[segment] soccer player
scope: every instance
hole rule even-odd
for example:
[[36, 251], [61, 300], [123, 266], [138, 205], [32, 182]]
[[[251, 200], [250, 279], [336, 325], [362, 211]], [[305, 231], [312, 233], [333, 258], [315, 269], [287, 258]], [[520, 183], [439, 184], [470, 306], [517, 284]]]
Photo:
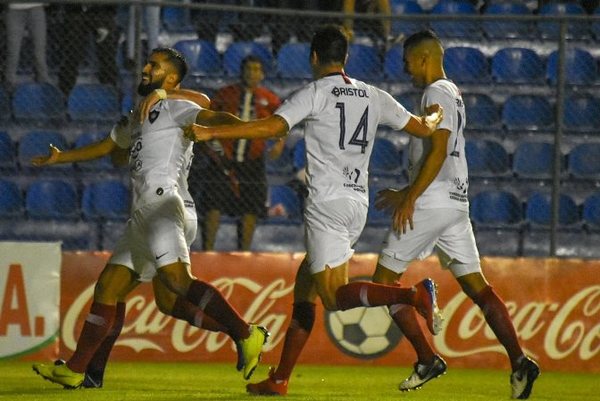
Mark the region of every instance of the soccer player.
[[[245, 322], [237, 312], [215, 287], [192, 276], [190, 268], [189, 247], [196, 234], [197, 222], [194, 204], [188, 191], [187, 179], [192, 157], [192, 142], [183, 137], [181, 127], [195, 122], [213, 124], [238, 122], [237, 117], [204, 109], [191, 101], [167, 98], [166, 91], [176, 89], [188, 70], [185, 60], [179, 52], [170, 48], [159, 48], [153, 50], [143, 70], [138, 92], [142, 96], [157, 92], [163, 100], [152, 106], [148, 114], [141, 113], [126, 124], [117, 124], [106, 139], [90, 147], [64, 152], [52, 147], [50, 156], [33, 159], [34, 164], [48, 164], [86, 160], [108, 154], [117, 148], [130, 149], [129, 162], [132, 190], [132, 211], [125, 230], [96, 284], [92, 306], [82, 330], [75, 352], [65, 364], [52, 365], [34, 364], [33, 369], [46, 379], [69, 388], [77, 388], [85, 381], [85, 371], [96, 367], [92, 360], [98, 350], [105, 346], [107, 352], [97, 358], [106, 358], [123, 323], [125, 296], [141, 282], [153, 280], [155, 292], [160, 309], [174, 316], [193, 322], [197, 326], [226, 332], [236, 343], [238, 350], [238, 370], [243, 370], [243, 375], [247, 380], [256, 368], [268, 333], [265, 328]], [[112, 340], [111, 344], [104, 343], [107, 338]]]
[[[524, 354], [504, 303], [487, 281], [483, 274], [469, 216], [468, 192], [468, 175], [463, 132], [466, 120], [465, 109], [459, 89], [453, 82], [447, 79], [443, 67], [443, 48], [440, 40], [433, 31], [422, 31], [409, 36], [404, 43], [404, 65], [415, 86], [425, 89], [420, 106], [425, 109], [432, 104], [440, 104], [444, 109], [444, 119], [433, 135], [427, 138], [410, 138], [409, 151], [409, 185], [399, 191], [388, 189], [377, 194], [376, 207], [394, 209], [392, 228], [383, 244], [373, 281], [380, 283], [398, 283], [411, 260], [426, 257], [435, 249], [443, 266], [451, 271], [464, 291], [481, 309], [488, 324], [506, 350], [512, 367], [511, 381], [513, 398], [527, 399], [533, 384], [540, 372], [538, 365]], [[426, 382], [445, 373], [447, 368], [445, 361], [434, 351], [417, 322], [414, 308], [403, 305], [395, 305], [390, 308], [390, 314], [415, 349], [418, 357], [413, 373], [398, 386], [402, 392], [419, 388]]]
[[425, 317], [429, 330], [436, 335], [441, 328], [441, 317], [437, 306], [435, 286], [432, 280], [427, 279], [410, 288], [366, 282], [348, 282], [348, 268], [353, 246], [365, 225], [368, 207], [368, 165], [377, 126], [384, 124], [420, 137], [431, 135], [442, 117], [442, 110], [436, 106], [431, 107], [432, 114], [426, 118], [412, 115], [386, 92], [360, 81], [348, 77], [343, 70], [347, 59], [348, 39], [340, 26], [328, 26], [316, 31], [311, 43], [310, 60], [315, 80], [296, 92], [270, 117], [237, 125], [210, 128], [194, 125], [185, 129], [185, 135], [195, 140], [241, 138], [263, 138], [286, 135], [292, 126], [305, 121], [308, 197], [304, 214], [305, 226], [306, 255], [298, 270], [295, 283], [292, 320], [286, 334], [283, 351], [278, 368], [270, 372], [269, 378], [257, 384], [248, 384], [247, 389], [249, 393], [282, 395], [286, 394], [291, 372], [311, 332], [315, 316], [315, 302], [318, 295], [327, 310], [344, 310], [361, 306], [393, 305], [398, 303], [413, 305]]

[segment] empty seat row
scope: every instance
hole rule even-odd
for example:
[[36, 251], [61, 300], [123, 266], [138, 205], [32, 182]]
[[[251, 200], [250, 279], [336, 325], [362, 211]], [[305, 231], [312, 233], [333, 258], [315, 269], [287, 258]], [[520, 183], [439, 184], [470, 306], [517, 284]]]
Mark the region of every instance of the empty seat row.
[[29, 185], [24, 196], [20, 188], [15, 182], [8, 180], [0, 180], [0, 218], [23, 218], [25, 212], [29, 218], [36, 219], [79, 220], [81, 213], [85, 219], [93, 220], [100, 219], [125, 219], [128, 215], [130, 199], [129, 190], [122, 182], [113, 180], [95, 182], [85, 186], [80, 200], [76, 186], [66, 180], [36, 180]]
[[[503, 177], [515, 175], [519, 178], [548, 179], [553, 177], [555, 147], [552, 143], [540, 141], [523, 141], [518, 144], [511, 159], [509, 152], [497, 141], [485, 139], [466, 141], [465, 150], [470, 176], [474, 178], [481, 177]], [[573, 147], [567, 155], [561, 155], [561, 171], [566, 171], [572, 178], [600, 180], [600, 142], [578, 144]]]
[[[556, 115], [555, 106], [545, 96], [520, 94], [508, 96], [501, 106], [497, 105], [488, 95], [471, 93], [463, 96], [468, 121], [466, 128], [484, 130], [497, 129], [503, 127], [511, 131], [546, 130], [553, 129], [556, 125]], [[574, 93], [566, 96], [563, 106], [563, 123], [568, 132], [596, 132], [600, 119], [600, 98], [595, 97], [588, 93]]]
[[[552, 217], [551, 193], [535, 192], [528, 197], [524, 203], [520, 201], [516, 195], [510, 192], [489, 190], [480, 192], [473, 196], [471, 200], [471, 218], [477, 226], [511, 226], [519, 225], [525, 222], [536, 228], [550, 227]], [[588, 227], [595, 230], [600, 229], [600, 193], [596, 192], [588, 197], [580, 208], [569, 195], [562, 193], [559, 197], [558, 220], [559, 226], [567, 227], [583, 223]]]
[[[533, 49], [515, 47], [501, 49], [491, 59], [491, 64], [479, 49], [474, 47], [450, 47], [445, 50], [444, 66], [449, 77], [457, 82], [476, 83], [522, 83], [540, 84], [546, 81], [553, 85], [557, 82], [557, 71], [558, 51], [551, 52], [546, 63]], [[311, 79], [312, 73], [309, 61], [310, 43], [288, 43], [281, 48], [275, 60], [267, 47], [255, 42], [233, 42], [221, 57], [213, 43], [203, 40], [182, 40], [173, 45], [185, 55], [193, 75], [218, 75], [239, 76], [241, 60], [249, 54], [255, 55], [261, 59], [268, 76], [276, 76], [287, 79]], [[410, 81], [403, 67], [403, 51], [401, 45], [394, 46], [387, 51], [382, 61], [377, 48], [363, 44], [351, 44], [346, 71], [352, 77], [368, 80], [393, 80]], [[566, 52], [566, 83], [583, 85], [596, 82], [598, 76], [598, 66], [596, 60], [587, 50], [569, 47]]]
[[[130, 203], [130, 191], [121, 181], [109, 180], [93, 182], [84, 186], [80, 197], [76, 186], [69, 181], [56, 179], [39, 179], [34, 181], [27, 186], [25, 194], [14, 181], [2, 179], [0, 183], [0, 218], [21, 219], [25, 217], [32, 219], [69, 220], [73, 221], [79, 220], [81, 216], [86, 220], [123, 220], [128, 216]], [[294, 189], [285, 185], [274, 185], [269, 187], [269, 207], [268, 211], [269, 221], [280, 223], [286, 222], [297, 223], [301, 220], [301, 201]]]
[[[428, 25], [442, 37], [475, 38], [480, 38], [484, 35], [492, 39], [529, 38], [557, 39], [559, 34], [559, 23], [554, 21], [538, 20], [519, 21], [507, 19], [500, 20], [484, 19], [483, 21], [471, 20], [440, 20], [430, 21]], [[431, 11], [431, 15], [458, 15], [471, 16], [479, 15], [471, 1], [439, 1]], [[505, 15], [534, 16], [523, 2], [515, 1], [501, 1], [493, 2], [486, 7], [483, 15]], [[540, 16], [572, 15], [577, 16], [586, 15], [585, 10], [579, 5], [572, 2], [564, 4], [551, 2], [542, 6], [539, 12]], [[568, 24], [567, 34], [569, 38], [580, 39], [587, 39], [593, 34], [596, 38], [600, 38], [600, 23], [589, 24], [581, 21], [575, 21]], [[414, 15], [425, 14], [416, 0], [392, 0], [392, 13], [396, 15]], [[392, 24], [392, 31], [395, 35], [412, 33], [425, 28], [427, 24], [402, 20], [394, 20]], [[600, 13], [600, 8], [596, 10], [596, 14]]]
[[72, 90], [67, 99], [58, 88], [48, 83], [38, 83], [32, 82], [17, 85], [10, 100], [7, 92], [0, 89], [0, 105], [1, 119], [7, 120], [12, 115], [17, 122], [27, 123], [32, 121], [55, 122], [64, 122], [68, 118], [73, 121], [84, 122], [98, 122], [111, 123], [119, 117], [121, 109], [119, 96], [116, 89], [110, 85], [100, 84], [78, 84]]
[[[65, 136], [58, 132], [54, 131], [31, 131], [22, 136], [16, 147], [7, 132], [0, 131], [0, 169], [15, 171], [18, 167], [21, 171], [32, 172], [34, 171], [42, 173], [49, 171], [53, 172], [57, 171], [65, 171], [73, 169], [73, 164], [69, 163], [43, 167], [33, 167], [31, 161], [33, 157], [47, 155], [49, 152], [49, 145], [51, 144], [62, 150], [70, 149], [71, 147]], [[78, 168], [84, 170], [105, 170], [112, 169], [113, 165], [108, 155], [99, 159], [88, 161], [81, 163], [76, 163]], [[107, 136], [106, 132], [84, 132], [77, 137], [74, 144], [74, 148], [79, 148], [101, 140]]]

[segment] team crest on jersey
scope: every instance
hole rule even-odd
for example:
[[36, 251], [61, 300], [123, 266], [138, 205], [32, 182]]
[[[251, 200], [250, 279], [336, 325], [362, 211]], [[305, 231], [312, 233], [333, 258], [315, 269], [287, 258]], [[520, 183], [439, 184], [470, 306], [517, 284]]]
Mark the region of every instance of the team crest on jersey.
[[160, 113], [160, 112], [156, 110], [152, 110], [149, 114], [149, 120], [151, 124], [157, 119]]

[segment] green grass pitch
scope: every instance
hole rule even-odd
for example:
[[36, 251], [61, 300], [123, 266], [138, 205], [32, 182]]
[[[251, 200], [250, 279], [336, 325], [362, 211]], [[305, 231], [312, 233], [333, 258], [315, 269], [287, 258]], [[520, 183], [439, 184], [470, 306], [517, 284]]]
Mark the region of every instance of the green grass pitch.
[[[65, 390], [42, 379], [31, 370], [31, 363], [8, 361], [1, 361], [0, 366], [0, 400], [32, 400], [49, 401], [78, 400], [87, 401], [186, 400], [253, 400], [265, 398], [248, 396], [245, 392], [245, 382], [232, 364], [156, 363], [113, 363], [109, 365], [103, 389], [89, 389]], [[409, 367], [343, 366], [327, 366], [299, 365], [295, 371], [286, 400], [369, 401], [387, 400], [416, 401], [465, 401], [510, 400], [508, 372], [496, 370], [450, 369], [446, 375], [429, 383], [421, 390], [404, 393], [397, 391], [397, 384], [411, 372]], [[536, 383], [531, 400], [584, 401], [600, 400], [600, 382], [598, 374], [585, 374], [550, 372], [543, 372]], [[267, 366], [260, 366], [252, 379], [256, 381], [266, 377]]]

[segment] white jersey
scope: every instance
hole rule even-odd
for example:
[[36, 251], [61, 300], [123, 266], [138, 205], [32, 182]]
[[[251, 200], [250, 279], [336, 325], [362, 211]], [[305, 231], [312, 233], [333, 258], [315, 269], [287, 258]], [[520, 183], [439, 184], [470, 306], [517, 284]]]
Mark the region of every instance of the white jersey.
[[368, 165], [378, 124], [384, 124], [400, 131], [409, 121], [410, 113], [387, 93], [363, 82], [350, 78], [337, 72], [310, 83], [289, 97], [278, 109], [275, 113], [286, 120], [290, 129], [301, 121], [305, 121], [306, 160], [306, 178], [309, 193], [307, 203], [314, 203], [343, 198], [355, 199], [368, 206]]
[[[426, 107], [433, 104], [440, 104], [444, 110], [444, 117], [438, 129], [447, 129], [450, 133], [447, 148], [447, 157], [438, 174], [429, 186], [417, 200], [415, 206], [419, 209], [450, 208], [468, 211], [469, 206], [467, 197], [468, 187], [468, 172], [465, 154], [465, 139], [463, 133], [466, 122], [464, 105], [460, 91], [454, 83], [445, 79], [440, 79], [431, 84], [425, 89], [421, 103], [421, 110], [423, 114]], [[417, 138], [411, 136], [409, 144], [409, 175], [410, 183], [413, 183], [422, 167], [424, 161], [431, 149], [431, 138]]]
[[160, 200], [162, 195], [175, 192], [182, 198], [186, 207], [193, 207], [193, 201], [188, 191], [188, 185], [187, 181], [193, 155], [193, 142], [187, 139], [183, 135], [182, 127], [194, 123], [197, 115], [201, 108], [195, 103], [185, 100], [175, 100], [170, 99], [159, 101], [151, 110], [148, 117], [141, 126], [137, 125], [130, 133], [125, 130], [112, 129], [111, 138], [122, 148], [130, 147], [129, 163], [132, 186], [132, 212], [146, 205]]

